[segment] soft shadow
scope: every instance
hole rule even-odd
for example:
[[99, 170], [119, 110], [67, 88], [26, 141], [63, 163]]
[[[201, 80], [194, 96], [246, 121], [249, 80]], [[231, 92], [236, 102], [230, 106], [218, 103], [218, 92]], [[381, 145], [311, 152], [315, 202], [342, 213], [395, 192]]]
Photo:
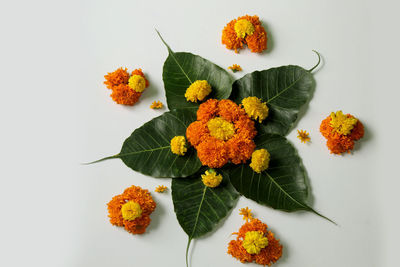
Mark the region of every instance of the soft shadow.
[[277, 238], [282, 246], [283, 246], [282, 255], [278, 262], [280, 264], [284, 264], [289, 258], [289, 254], [288, 249], [290, 252], [289, 248], [289, 244], [283, 239], [281, 237], [279, 233], [279, 231], [268, 225], [268, 230], [274, 233]]
[[360, 140], [356, 141], [355, 142], [354, 148], [352, 152], [355, 152], [360, 150], [363, 142], [364, 143], [370, 141], [372, 138], [373, 140], [373, 131], [372, 133], [369, 127], [367, 123], [367, 126], [363, 121], [364, 131], [364, 136]]
[[272, 52], [274, 48], [274, 43], [273, 34], [272, 34], [268, 25], [264, 20], [260, 20], [261, 23], [267, 33], [267, 49], [262, 52], [261, 54], [268, 54]]
[[146, 73], [146, 78], [149, 82], [150, 84], [148, 88], [144, 91], [141, 97], [141, 99], [148, 99], [146, 98], [154, 99], [158, 94], [157, 88], [152, 84], [154, 84], [151, 78], [152, 77], [147, 74]]
[[[150, 232], [155, 229], [159, 227], [162, 221], [164, 216], [166, 213], [166, 209], [162, 201], [159, 200], [158, 197], [154, 197], [157, 204], [156, 208], [152, 214], [151, 215], [151, 222], [149, 226], [147, 231]], [[166, 192], [165, 192], [161, 194], [165, 194], [169, 193], [170, 189]]]

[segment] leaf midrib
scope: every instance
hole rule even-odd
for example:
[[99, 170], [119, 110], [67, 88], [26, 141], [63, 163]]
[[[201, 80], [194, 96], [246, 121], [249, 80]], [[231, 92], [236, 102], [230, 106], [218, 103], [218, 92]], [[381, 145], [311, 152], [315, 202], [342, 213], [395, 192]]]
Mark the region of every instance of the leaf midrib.
[[304, 72], [302, 75], [291, 84], [287, 87], [283, 89], [283, 90], [273, 97], [269, 99], [268, 99], [266, 103], [268, 103], [273, 100], [277, 97], [278, 97], [292, 87], [301, 79], [305, 76], [307, 72]]
[[164, 149], [170, 148], [170, 146], [166, 146], [164, 147], [159, 147], [157, 148], [144, 150], [132, 152], [124, 154], [120, 154], [117, 156], [122, 157], [132, 155], [148, 152], [151, 152]]
[[191, 234], [189, 237], [191, 239], [192, 239], [194, 234], [197, 227], [198, 220], [200, 215], [200, 213], [204, 199], [205, 199], [205, 194], [207, 190], [207, 186], [204, 186], [201, 202], [200, 200], [199, 208], [195, 219], [195, 222], [192, 233]]

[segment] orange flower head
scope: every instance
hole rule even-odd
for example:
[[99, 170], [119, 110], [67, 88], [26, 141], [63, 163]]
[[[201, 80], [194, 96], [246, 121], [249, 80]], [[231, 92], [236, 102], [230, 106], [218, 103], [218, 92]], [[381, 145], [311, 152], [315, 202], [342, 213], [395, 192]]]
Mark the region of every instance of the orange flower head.
[[156, 208], [156, 204], [152, 198], [148, 190], [143, 189], [138, 186], [132, 186], [126, 189], [125, 189], [123, 193], [119, 195], [113, 197], [111, 201], [107, 205], [111, 224], [118, 226], [124, 226], [127, 231], [133, 234], [140, 234], [144, 233], [151, 220], [150, 219], [150, 215], [154, 210]]
[[266, 224], [257, 219], [253, 219], [247, 222], [240, 228], [238, 233], [233, 233], [237, 235], [236, 240], [231, 240], [228, 246], [228, 253], [243, 263], [248, 262], [256, 262], [257, 264], [269, 266], [278, 261], [282, 254], [283, 247], [275, 237], [273, 233], [269, 231]]
[[256, 52], [259, 53], [267, 49], [267, 34], [263, 26], [262, 26], [258, 16], [252, 16], [246, 15], [233, 20], [227, 24], [224, 28], [222, 32], [222, 42], [226, 47], [228, 49], [235, 50], [236, 54], [240, 48], [241, 50], [244, 44], [246, 44], [252, 52]]
[[222, 100], [210, 99], [200, 105], [197, 114], [197, 120], [189, 125], [186, 131], [186, 136], [190, 144], [195, 147], [198, 156], [203, 165], [209, 166], [211, 168], [220, 168], [230, 161], [235, 164], [245, 163], [250, 158], [255, 148], [255, 144], [252, 139], [257, 134], [254, 123], [242, 108], [230, 100]]
[[114, 89], [112, 88], [121, 84], [127, 84], [130, 76], [129, 75], [128, 71], [127, 73], [127, 68], [123, 68], [121, 67], [119, 68], [113, 72], [109, 73], [103, 77], [107, 80], [103, 83], [105, 84], [107, 88], [112, 89]]

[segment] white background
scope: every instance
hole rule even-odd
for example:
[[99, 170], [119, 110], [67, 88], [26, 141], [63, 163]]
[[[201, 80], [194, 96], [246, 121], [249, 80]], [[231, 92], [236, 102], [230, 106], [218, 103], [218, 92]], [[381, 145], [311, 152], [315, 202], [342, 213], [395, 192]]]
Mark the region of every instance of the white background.
[[[119, 159], [88, 166], [80, 164], [119, 152], [122, 142], [135, 129], [163, 112], [149, 109], [150, 102], [157, 100], [165, 101], [162, 79], [162, 66], [168, 52], [155, 33], [156, 27], [175, 51], [189, 51], [202, 56], [225, 68], [234, 63], [241, 65], [244, 70], [235, 76], [280, 65], [295, 64], [309, 68], [318, 60], [311, 50], [317, 49], [323, 56], [323, 64], [315, 73], [316, 91], [307, 111], [288, 137], [300, 152], [310, 178], [314, 200], [314, 208], [337, 222], [339, 227], [310, 213], [299, 212], [289, 214], [264, 207], [242, 197], [230, 216], [214, 233], [194, 242], [191, 253], [191, 267], [243, 266], [226, 253], [227, 244], [242, 223], [237, 209], [247, 206], [274, 231], [284, 246], [284, 255], [276, 266], [332, 267], [337, 266], [398, 266], [399, 214], [398, 134], [399, 64], [399, 5], [394, 1], [343, 0], [329, 1], [313, 0], [213, 1], [37, 1], [2, 1], [0, 12], [0, 75], [1, 81], [0, 184], [0, 266], [184, 266], [184, 255], [187, 238], [175, 218], [170, 194], [153, 194], [158, 205], [146, 234], [136, 237], [108, 223], [106, 202], [132, 184], [153, 190], [159, 184], [170, 186], [170, 180], [147, 177], [128, 169]], [[353, 155], [337, 156], [330, 155], [318, 130], [320, 121], [331, 112], [341, 109], [358, 117], [366, 127], [365, 137], [357, 146]], [[222, 28], [232, 19], [245, 14], [258, 14], [269, 33], [268, 51], [260, 55], [244, 50], [237, 54], [224, 48], [220, 41]], [[128, 107], [115, 104], [109, 96], [110, 92], [103, 84], [103, 75], [121, 66], [143, 69], [151, 84], [137, 105]], [[312, 144], [302, 145], [296, 137], [295, 129], [305, 129], [311, 132]]]

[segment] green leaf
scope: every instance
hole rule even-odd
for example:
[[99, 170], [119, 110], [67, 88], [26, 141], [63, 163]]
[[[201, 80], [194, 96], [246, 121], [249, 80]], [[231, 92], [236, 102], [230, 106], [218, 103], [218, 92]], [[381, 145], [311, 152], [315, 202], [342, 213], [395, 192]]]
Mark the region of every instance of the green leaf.
[[198, 107], [200, 103], [196, 103], [188, 102], [184, 96], [187, 88], [194, 82], [197, 80], [206, 80], [212, 86], [212, 91], [208, 97], [208, 98], [225, 99], [230, 96], [232, 88], [233, 79], [227, 71], [211, 62], [197, 55], [185, 52], [173, 52], [166, 42], [162, 38], [159, 32], [160, 37], [168, 49], [169, 55], [164, 64], [163, 69], [163, 78], [167, 101], [169, 109], [199, 108]]
[[269, 116], [263, 122], [263, 126], [266, 132], [285, 135], [290, 131], [297, 119], [300, 110], [311, 99], [315, 84], [313, 77], [310, 71], [303, 69], [302, 67], [290, 65], [261, 71], [256, 71], [245, 76], [234, 82], [232, 92], [231, 99], [237, 103], [241, 103], [242, 99], [251, 96], [255, 96], [266, 102], [269, 109]]
[[174, 209], [179, 223], [188, 236], [189, 237], [188, 248], [192, 239], [200, 237], [212, 231], [221, 220], [228, 214], [235, 204], [239, 196], [239, 195], [230, 183], [226, 175], [223, 174], [223, 180], [219, 186], [215, 188], [206, 187], [202, 182], [201, 175], [206, 169], [202, 167], [198, 173], [186, 179], [174, 179], [171, 186], [172, 192], [172, 197], [174, 205]]
[[124, 142], [120, 153], [114, 156], [105, 158], [98, 161], [114, 158], [121, 158], [124, 163], [129, 167], [134, 170], [153, 177], [166, 177], [177, 178], [186, 177], [195, 173], [201, 167], [201, 163], [198, 158], [194, 147], [188, 147], [187, 153], [183, 156], [179, 156], [172, 153], [170, 149], [170, 140], [175, 136], [185, 136], [187, 126], [197, 119], [195, 113], [190, 111], [175, 110], [167, 112], [160, 116], [153, 119], [134, 131]]
[[256, 173], [250, 168], [249, 163], [232, 166], [226, 169], [231, 182], [238, 192], [247, 197], [261, 204], [269, 206], [275, 209], [291, 212], [291, 211], [304, 210], [313, 212], [329, 220], [329, 219], [321, 215], [309, 206], [308, 196], [309, 190], [307, 183], [305, 170], [295, 149], [284, 136], [268, 133], [264, 130], [260, 129], [255, 141], [256, 145], [256, 149], [266, 148], [270, 154], [270, 163], [268, 169], [260, 173]]

